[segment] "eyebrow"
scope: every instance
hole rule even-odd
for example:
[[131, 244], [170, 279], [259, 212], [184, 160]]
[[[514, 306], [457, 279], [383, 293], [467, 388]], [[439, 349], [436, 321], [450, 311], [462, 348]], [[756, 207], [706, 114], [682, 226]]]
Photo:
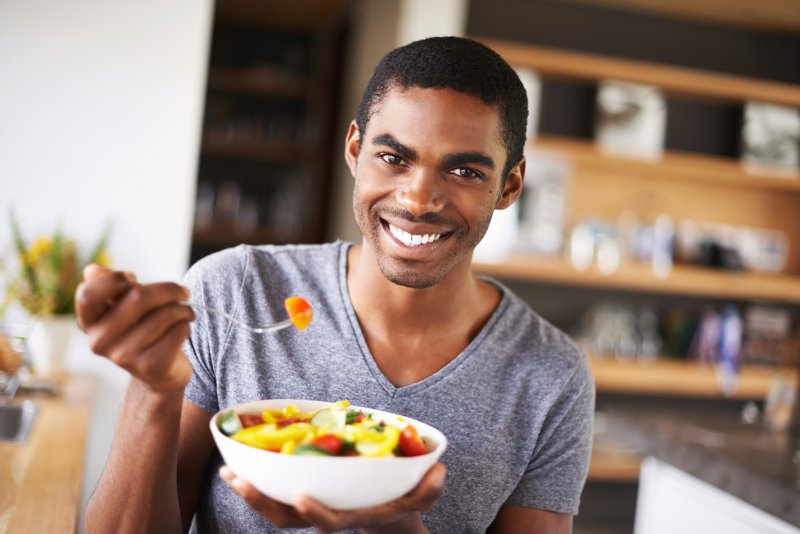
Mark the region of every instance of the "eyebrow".
[[399, 153], [404, 158], [411, 161], [415, 161], [417, 159], [417, 155], [414, 150], [398, 141], [389, 134], [381, 134], [373, 138], [372, 143], [374, 145], [379, 145], [386, 146]]
[[[466, 152], [447, 155], [444, 159], [444, 164], [449, 167], [471, 164], [477, 164], [488, 168], [494, 170], [496, 166], [493, 159], [485, 154], [477, 152]], [[389, 134], [381, 134], [373, 138], [372, 145], [386, 146], [397, 152], [401, 156], [410, 161], [415, 161], [417, 158], [417, 153], [412, 149], [401, 143]]]
[[445, 165], [449, 167], [455, 167], [463, 165], [474, 164], [480, 165], [488, 168], [494, 170], [495, 166], [494, 160], [490, 157], [484, 154], [476, 152], [465, 152], [445, 156], [444, 161]]

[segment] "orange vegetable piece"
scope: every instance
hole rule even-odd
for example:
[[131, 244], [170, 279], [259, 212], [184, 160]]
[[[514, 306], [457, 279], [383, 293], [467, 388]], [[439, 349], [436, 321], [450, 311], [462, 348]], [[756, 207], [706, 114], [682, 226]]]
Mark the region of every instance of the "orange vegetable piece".
[[291, 321], [298, 329], [302, 331], [308, 326], [312, 319], [313, 311], [309, 303], [301, 297], [294, 296], [286, 299], [285, 302], [285, 306]]

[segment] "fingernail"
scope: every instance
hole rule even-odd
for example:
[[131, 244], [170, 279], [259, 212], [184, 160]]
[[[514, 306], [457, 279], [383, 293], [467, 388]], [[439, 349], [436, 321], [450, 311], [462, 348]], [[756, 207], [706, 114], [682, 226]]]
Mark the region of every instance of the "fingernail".
[[186, 287], [184, 286], [182, 287], [183, 291], [184, 297], [185, 300], [189, 300], [191, 296], [190, 290]]
[[125, 272], [124, 274], [128, 281], [132, 284], [138, 283], [135, 274], [131, 272]]

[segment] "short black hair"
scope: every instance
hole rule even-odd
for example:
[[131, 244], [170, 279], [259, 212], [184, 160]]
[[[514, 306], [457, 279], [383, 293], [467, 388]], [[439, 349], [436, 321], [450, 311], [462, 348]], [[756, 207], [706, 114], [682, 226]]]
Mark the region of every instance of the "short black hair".
[[356, 122], [359, 132], [363, 135], [376, 106], [380, 104], [392, 88], [444, 88], [475, 96], [488, 105], [498, 107], [501, 121], [501, 137], [506, 150], [507, 157], [502, 177], [504, 183], [509, 172], [523, 157], [527, 128], [528, 106], [526, 90], [516, 73], [501, 56], [486, 46], [474, 40], [458, 37], [433, 37], [416, 41], [391, 51], [378, 64], [364, 92], [357, 111]]

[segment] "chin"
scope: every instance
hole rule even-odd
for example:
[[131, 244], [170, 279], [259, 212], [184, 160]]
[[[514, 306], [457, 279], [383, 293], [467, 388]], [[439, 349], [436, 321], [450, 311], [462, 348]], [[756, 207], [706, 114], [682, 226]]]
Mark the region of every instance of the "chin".
[[437, 285], [445, 278], [449, 271], [448, 269], [441, 268], [433, 270], [429, 269], [411, 269], [386, 265], [387, 261], [379, 255], [378, 258], [378, 265], [384, 277], [393, 284], [414, 289], [425, 289], [433, 287]]

